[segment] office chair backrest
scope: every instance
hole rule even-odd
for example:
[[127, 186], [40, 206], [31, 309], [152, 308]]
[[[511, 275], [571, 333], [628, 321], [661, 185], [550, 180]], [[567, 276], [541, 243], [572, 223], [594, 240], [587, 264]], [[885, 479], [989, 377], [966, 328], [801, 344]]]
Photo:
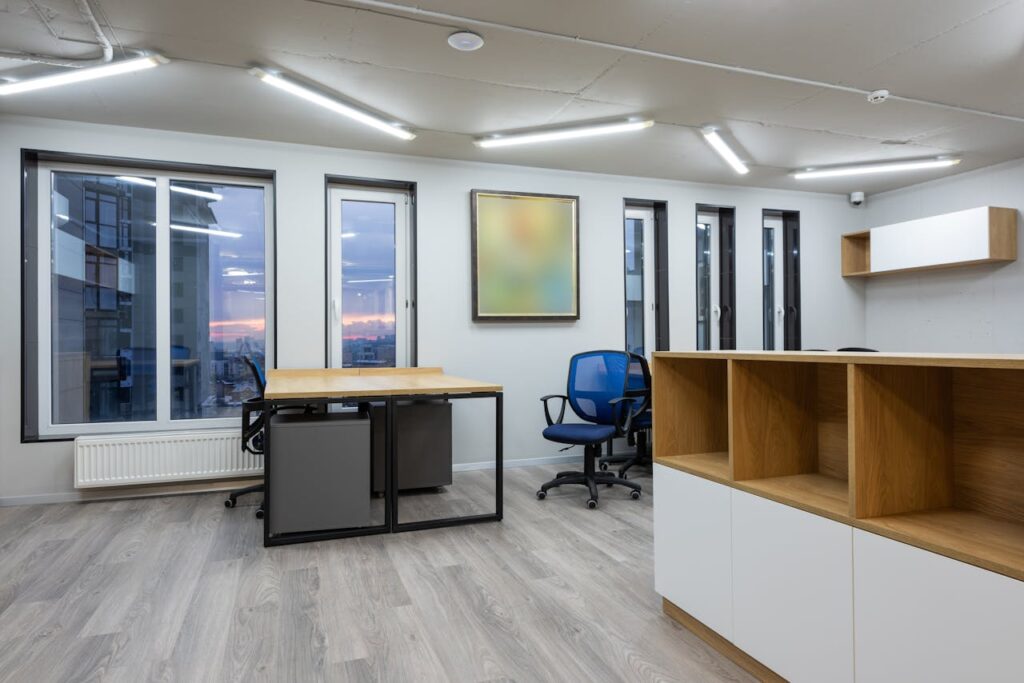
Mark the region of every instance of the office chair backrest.
[[252, 374], [257, 387], [258, 393], [261, 399], [264, 397], [266, 382], [265, 374], [258, 364], [249, 356], [243, 356], [243, 359], [249, 368]]
[[627, 383], [627, 396], [642, 396], [644, 401], [640, 404], [634, 404], [631, 408], [636, 415], [648, 409], [651, 405], [651, 374], [646, 358], [642, 355], [630, 353], [630, 362]]
[[617, 408], [608, 402], [626, 395], [627, 385], [629, 375], [630, 355], [622, 351], [590, 351], [574, 355], [570, 360], [567, 393], [570, 405], [575, 413], [582, 419], [593, 423], [611, 425], [616, 424]]

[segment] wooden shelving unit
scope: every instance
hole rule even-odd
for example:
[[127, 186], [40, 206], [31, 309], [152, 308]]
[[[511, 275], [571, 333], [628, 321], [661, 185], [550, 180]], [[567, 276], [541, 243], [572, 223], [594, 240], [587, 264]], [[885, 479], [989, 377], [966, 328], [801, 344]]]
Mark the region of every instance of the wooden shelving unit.
[[1024, 581], [1024, 356], [839, 354], [795, 352], [658, 352], [653, 359], [655, 462]]

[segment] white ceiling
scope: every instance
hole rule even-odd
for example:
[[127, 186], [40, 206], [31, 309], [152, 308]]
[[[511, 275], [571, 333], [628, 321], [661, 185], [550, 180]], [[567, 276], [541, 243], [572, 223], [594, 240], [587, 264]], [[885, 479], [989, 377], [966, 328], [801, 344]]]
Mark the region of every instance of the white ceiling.
[[[872, 106], [861, 94], [731, 72], [463, 22], [384, 14], [338, 0], [91, 0], [116, 45], [160, 51], [174, 61], [144, 73], [2, 98], [0, 112], [443, 157], [656, 177], [835, 192], [881, 191], [1024, 156], [1024, 123], [894, 100]], [[856, 2], [785, 0], [393, 0], [411, 7], [863, 89], [887, 88], [897, 95], [1024, 117], [1024, 0], [860, 0]], [[0, 0], [0, 50], [26, 50], [71, 56], [93, 55], [92, 34], [70, 0]], [[264, 86], [242, 69], [255, 63], [285, 69], [406, 122], [420, 133], [412, 143], [398, 141]], [[636, 114], [651, 115], [660, 124], [637, 134], [528, 147], [481, 150], [472, 145], [472, 135]], [[963, 155], [963, 162], [954, 169], [862, 178], [796, 181], [788, 175], [793, 168], [951, 153]], [[697, 129], [704, 123], [716, 123], [753, 170], [738, 178], [704, 143]], [[462, 54], [447, 46], [446, 37], [455, 28], [472, 28], [486, 37], [485, 48]], [[0, 60], [0, 76], [22, 77], [51, 68]], [[33, 3], [48, 17], [41, 22]]]

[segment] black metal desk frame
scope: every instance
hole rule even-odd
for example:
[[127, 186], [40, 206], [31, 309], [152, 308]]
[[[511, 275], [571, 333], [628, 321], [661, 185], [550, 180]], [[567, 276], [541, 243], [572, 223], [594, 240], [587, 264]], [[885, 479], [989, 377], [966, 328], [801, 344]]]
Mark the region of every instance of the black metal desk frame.
[[[263, 504], [264, 516], [264, 547], [352, 537], [439, 528], [484, 522], [501, 521], [503, 514], [503, 392], [467, 392], [463, 393], [431, 393], [425, 394], [346, 397], [337, 398], [315, 397], [292, 399], [263, 399], [262, 410], [265, 417], [263, 429], [264, 471], [265, 487]], [[273, 501], [270, 475], [273, 464], [272, 451], [272, 433], [270, 413], [280, 408], [318, 404], [358, 404], [368, 402], [383, 402], [385, 406], [385, 498], [384, 523], [374, 526], [287, 533], [270, 535], [269, 523]], [[397, 456], [395, 445], [396, 403], [400, 401], [451, 399], [493, 398], [495, 402], [495, 512], [476, 515], [467, 515], [402, 523], [398, 521]]]

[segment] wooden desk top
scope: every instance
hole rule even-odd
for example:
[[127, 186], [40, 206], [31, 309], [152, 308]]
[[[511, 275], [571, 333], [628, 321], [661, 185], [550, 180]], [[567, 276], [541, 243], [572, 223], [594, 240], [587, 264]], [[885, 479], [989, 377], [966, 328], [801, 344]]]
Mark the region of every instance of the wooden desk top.
[[269, 370], [264, 396], [268, 399], [329, 398], [409, 395], [502, 392], [501, 385], [444, 374], [442, 367], [426, 368], [357, 368], [335, 369], [283, 369]]
[[655, 360], [674, 358], [796, 362], [877, 365], [890, 365], [1002, 369], [1024, 369], [1024, 354], [962, 354], [914, 353], [834, 352], [796, 351], [686, 351], [682, 352], [660, 351], [653, 354]]

